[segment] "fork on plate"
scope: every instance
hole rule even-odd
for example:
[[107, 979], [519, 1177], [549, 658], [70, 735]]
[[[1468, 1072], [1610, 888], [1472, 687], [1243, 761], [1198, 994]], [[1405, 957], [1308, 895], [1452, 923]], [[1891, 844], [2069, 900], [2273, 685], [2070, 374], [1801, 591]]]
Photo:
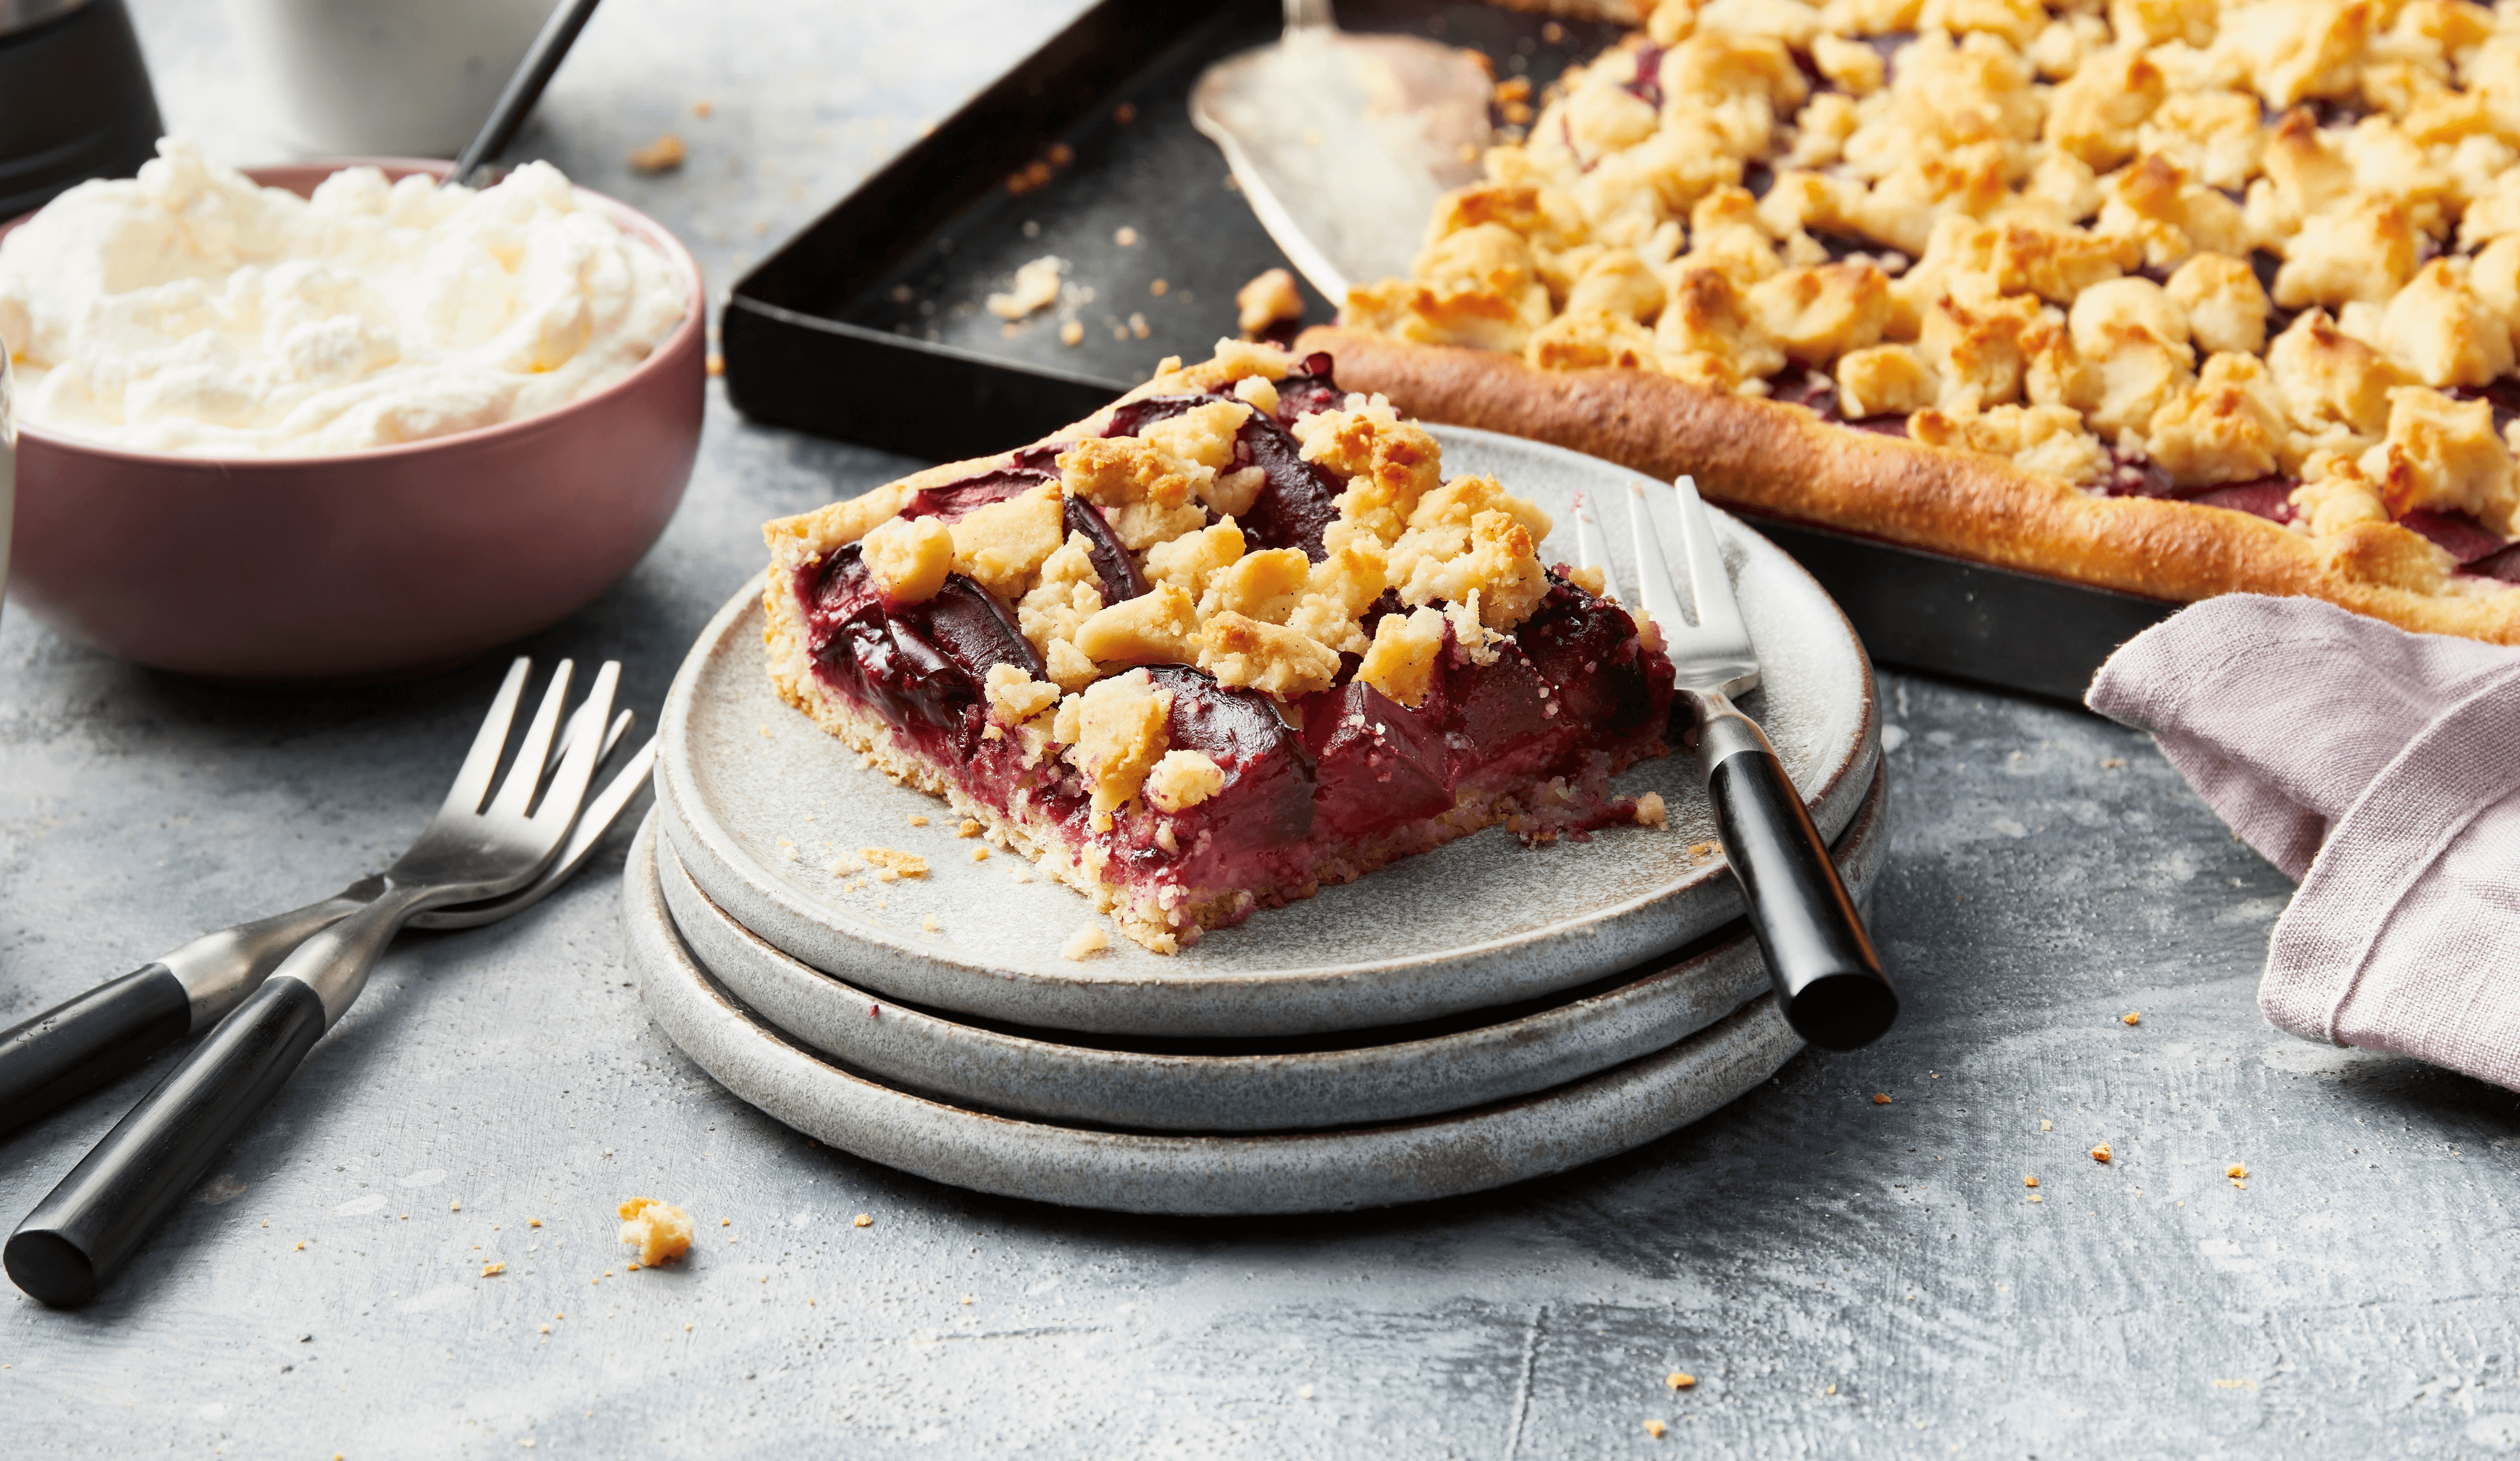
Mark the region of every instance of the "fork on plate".
[[[1899, 1001], [1823, 841], [1762, 729], [1732, 702], [1760, 686], [1761, 668], [1728, 575], [1710, 518], [1690, 476], [1675, 480], [1694, 618], [1685, 618], [1642, 483], [1630, 484], [1636, 578], [1642, 606], [1659, 630], [1698, 735], [1697, 756], [1729, 865], [1737, 881], [1783, 1017], [1805, 1040], [1827, 1050], [1854, 1050], [1885, 1034], [1899, 1012]], [[1579, 559], [1585, 566], [1606, 567], [1606, 550], [1587, 503], [1578, 500], [1575, 516]]]
[[[529, 670], [521, 658], [513, 666], [444, 803], [407, 852], [382, 874], [374, 898], [301, 942], [28, 1216], [0, 1251], [8, 1275], [22, 1290], [51, 1305], [81, 1303], [112, 1277], [172, 1207], [202, 1178], [232, 1138], [271, 1099], [318, 1039], [349, 1010], [385, 947], [403, 925], [431, 910], [506, 898], [528, 888], [559, 858], [575, 824], [607, 737], [597, 732], [574, 735], [546, 782], [546, 771], [567, 695], [571, 665], [562, 662], [494, 798], [490, 793]], [[606, 728], [621, 667], [608, 662], [598, 674], [576, 724]]]

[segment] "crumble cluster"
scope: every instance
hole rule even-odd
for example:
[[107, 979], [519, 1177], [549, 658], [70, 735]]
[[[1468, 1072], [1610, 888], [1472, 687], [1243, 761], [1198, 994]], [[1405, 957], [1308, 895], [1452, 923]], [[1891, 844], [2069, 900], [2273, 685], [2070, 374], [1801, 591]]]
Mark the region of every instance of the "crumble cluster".
[[1490, 150], [1482, 182], [1446, 197], [1411, 277], [1352, 289], [1342, 322], [1404, 339], [1512, 351], [1538, 369], [1631, 367], [1739, 394], [1811, 399], [1831, 386], [1844, 418], [1887, 418], [1923, 444], [1992, 454], [2098, 491], [2130, 464], [2154, 464], [2182, 490], [2271, 478], [2290, 489], [2293, 522], [2361, 577], [2439, 593], [2457, 560], [2416, 533], [2359, 534], [2419, 509], [2462, 513], [2506, 541], [2520, 528], [2520, 434], [2472, 394], [2512, 375], [2520, 318], [2520, 3], [2411, 0], [1660, 0], [1642, 32], [1562, 79], [1521, 142]]
[[683, 1257], [690, 1250], [693, 1228], [692, 1219], [683, 1210], [647, 1197], [635, 1197], [618, 1204], [617, 1216], [621, 1220], [619, 1241], [638, 1245], [638, 1263], [651, 1266]]
[[[1267, 481], [1259, 466], [1237, 466], [1237, 434], [1253, 412], [1274, 413], [1293, 359], [1272, 348], [1220, 340], [1233, 394], [1146, 426], [1134, 437], [1094, 437], [1068, 445], [1055, 459], [1059, 480], [970, 511], [953, 522], [897, 516], [913, 494], [884, 490], [860, 499], [846, 527], [885, 598], [898, 604], [930, 598], [956, 571], [1014, 607], [1019, 629], [1044, 658], [1047, 684], [1011, 665], [994, 666], [985, 682], [995, 734], [1023, 735], [1034, 755], [1062, 755], [1094, 789], [1094, 811], [1109, 817], [1141, 798], [1164, 813], [1192, 808], [1223, 788], [1225, 773], [1203, 753], [1168, 747], [1169, 691], [1152, 683], [1145, 665], [1192, 663], [1224, 685], [1264, 692], [1282, 704], [1330, 687], [1347, 653], [1362, 656], [1358, 678], [1409, 707], [1422, 703], [1447, 640], [1470, 659], [1493, 663], [1499, 641], [1531, 614], [1549, 588], [1536, 549], [1552, 527], [1549, 515], [1485, 475], [1443, 479], [1438, 443], [1380, 397], [1350, 393], [1336, 409], [1301, 415], [1291, 426], [1303, 458], [1343, 487], [1319, 563], [1299, 549], [1253, 550], [1235, 519], [1250, 512]], [[1099, 511], [1150, 586], [1141, 597], [1107, 604], [1088, 535], [1064, 528], [1071, 500]], [[1361, 619], [1388, 589], [1409, 612], [1385, 615], [1370, 637]], [[1180, 366], [1170, 359], [1158, 369], [1153, 394]]]

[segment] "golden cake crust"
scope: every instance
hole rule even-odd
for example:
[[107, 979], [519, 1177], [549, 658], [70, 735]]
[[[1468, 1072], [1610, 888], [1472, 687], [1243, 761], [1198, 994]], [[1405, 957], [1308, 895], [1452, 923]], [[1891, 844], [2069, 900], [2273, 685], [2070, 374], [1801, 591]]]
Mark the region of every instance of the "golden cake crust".
[[1298, 351], [1328, 351], [1343, 387], [1383, 394], [1408, 417], [1508, 433], [1586, 452], [1659, 477], [1689, 473], [1719, 502], [1972, 559], [2177, 602], [2232, 592], [2318, 597], [2413, 631], [2520, 643], [2520, 587], [2443, 574], [2431, 544], [2396, 524], [2363, 523], [2319, 542], [2253, 514], [2166, 499], [2101, 497], [1995, 456], [1945, 449], [1830, 422], [1801, 408], [1706, 388], [1651, 372], [1617, 367], [1542, 372], [1504, 352], [1400, 341], [1357, 330], [1317, 326], [1298, 338]]

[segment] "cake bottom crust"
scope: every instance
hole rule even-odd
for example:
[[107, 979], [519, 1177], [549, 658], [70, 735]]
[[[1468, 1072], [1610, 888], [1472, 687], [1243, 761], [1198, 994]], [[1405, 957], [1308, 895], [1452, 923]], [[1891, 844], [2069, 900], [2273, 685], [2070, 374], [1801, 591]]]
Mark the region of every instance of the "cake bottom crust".
[[954, 811], [979, 823], [990, 843], [1026, 858], [1045, 874], [1093, 900], [1097, 909], [1110, 915], [1128, 938], [1156, 953], [1169, 954], [1196, 942], [1204, 931], [1238, 924], [1258, 909], [1312, 897], [1322, 888], [1355, 880], [1397, 860], [1434, 849], [1461, 837], [1502, 823], [1518, 824], [1527, 814], [1542, 824], [1527, 834], [1546, 839], [1552, 809], [1528, 807], [1513, 794], [1464, 788], [1450, 812], [1406, 824], [1381, 837], [1346, 846], [1316, 863], [1311, 881], [1273, 888], [1138, 888], [1104, 877], [1091, 844], [1080, 850], [1058, 835], [1063, 825], [1016, 814], [968, 794], [929, 759], [905, 746], [882, 716], [806, 676], [774, 666], [773, 681], [780, 697], [865, 758], [864, 764], [893, 779], [943, 799]]
[[1342, 385], [1380, 394], [1412, 418], [1494, 430], [1570, 448], [1664, 478], [1688, 472], [1718, 501], [1946, 553], [2182, 603], [2231, 592], [2317, 597], [2414, 632], [2520, 643], [2520, 587], [2444, 572], [2432, 545], [2399, 524], [2363, 523], [2319, 541], [2245, 512], [2164, 499], [2099, 497], [2002, 460], [1843, 426], [1793, 406], [1731, 395], [1633, 368], [1543, 372], [1501, 352], [1405, 342], [1350, 329], [1317, 326], [1298, 338], [1297, 349], [1331, 353]]

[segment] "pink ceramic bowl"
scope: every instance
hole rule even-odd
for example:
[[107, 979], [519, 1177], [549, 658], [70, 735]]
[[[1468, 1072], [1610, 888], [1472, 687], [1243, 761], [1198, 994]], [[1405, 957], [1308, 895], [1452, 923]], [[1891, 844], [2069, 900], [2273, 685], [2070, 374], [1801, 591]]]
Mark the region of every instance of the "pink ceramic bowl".
[[[143, 664], [205, 678], [268, 681], [387, 676], [455, 663], [554, 623], [587, 602], [630, 569], [663, 530], [687, 485], [700, 436], [704, 396], [705, 307], [698, 263], [663, 228], [626, 205], [580, 190], [622, 227], [657, 246], [689, 284], [686, 317], [641, 365], [603, 391], [540, 416], [423, 442], [334, 456], [210, 460], [123, 451], [20, 424], [13, 601], [74, 641]], [[344, 162], [248, 170], [257, 181], [304, 194]], [[387, 176], [444, 172], [446, 163], [381, 159]]]

